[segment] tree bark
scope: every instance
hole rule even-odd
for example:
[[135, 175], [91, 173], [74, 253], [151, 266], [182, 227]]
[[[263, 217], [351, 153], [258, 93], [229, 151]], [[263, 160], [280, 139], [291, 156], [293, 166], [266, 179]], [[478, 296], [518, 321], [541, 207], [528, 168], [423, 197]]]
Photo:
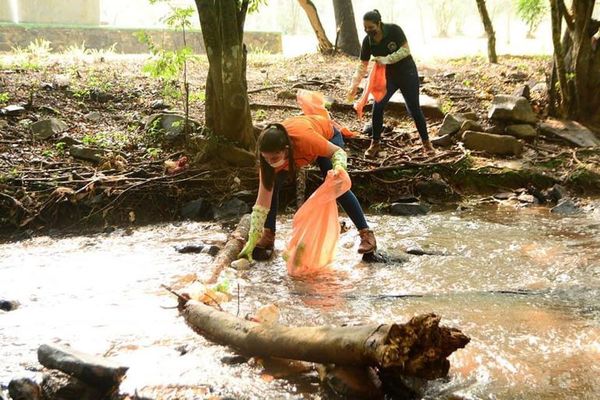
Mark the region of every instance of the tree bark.
[[330, 54], [333, 50], [333, 46], [327, 37], [325, 31], [318, 15], [317, 9], [311, 0], [297, 0], [305, 12], [314, 31], [318, 41], [318, 45], [319, 51], [323, 54]]
[[243, 28], [249, 0], [244, 0], [240, 3], [236, 0], [196, 0], [205, 47], [208, 56], [209, 66], [206, 87], [205, 118], [206, 126], [213, 135], [225, 138], [232, 142], [241, 144], [245, 149], [253, 149], [255, 142], [247, 92], [246, 69], [246, 51], [243, 41]]
[[477, 5], [478, 9], [488, 40], [488, 61], [491, 63], [496, 63], [498, 62], [495, 45], [496, 45], [496, 40], [495, 33], [493, 27], [492, 22], [489, 16], [486, 5], [485, 0], [476, 0]]
[[333, 0], [336, 24], [336, 30], [337, 34], [336, 47], [342, 52], [348, 55], [358, 57], [360, 53], [361, 46], [359, 42], [352, 2], [349, 0]]
[[[574, 2], [570, 11], [566, 8], [563, 0], [551, 0], [551, 8], [554, 51], [554, 60], [561, 92], [561, 104], [562, 116], [584, 122], [600, 122], [600, 51], [593, 51], [591, 44], [591, 36], [600, 28], [600, 23], [592, 18], [595, 0], [582, 0]], [[562, 18], [566, 23], [567, 27], [563, 42], [559, 41], [562, 28]]]
[[450, 366], [447, 357], [456, 350], [465, 346], [471, 340], [457, 329], [439, 326], [440, 317], [433, 314], [422, 315], [415, 317], [405, 324], [390, 324], [336, 327], [290, 327], [274, 324], [264, 324], [239, 318], [201, 303], [190, 300], [180, 300], [180, 310], [188, 325], [199, 334], [219, 344], [230, 346], [246, 356], [275, 357], [320, 363], [353, 366], [374, 366], [406, 375], [428, 379], [434, 379], [446, 376]]

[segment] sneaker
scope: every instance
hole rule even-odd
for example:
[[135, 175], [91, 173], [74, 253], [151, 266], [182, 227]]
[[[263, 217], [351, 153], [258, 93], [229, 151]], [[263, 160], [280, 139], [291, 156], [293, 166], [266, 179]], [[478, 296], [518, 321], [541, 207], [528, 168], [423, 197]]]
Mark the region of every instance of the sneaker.
[[378, 141], [372, 140], [370, 145], [368, 149], [366, 150], [364, 154], [365, 158], [371, 159], [376, 158], [380, 150], [380, 142]]
[[373, 253], [377, 248], [376, 240], [373, 231], [367, 228], [363, 228], [365, 229], [359, 230], [360, 244], [358, 249], [358, 253], [361, 254]]

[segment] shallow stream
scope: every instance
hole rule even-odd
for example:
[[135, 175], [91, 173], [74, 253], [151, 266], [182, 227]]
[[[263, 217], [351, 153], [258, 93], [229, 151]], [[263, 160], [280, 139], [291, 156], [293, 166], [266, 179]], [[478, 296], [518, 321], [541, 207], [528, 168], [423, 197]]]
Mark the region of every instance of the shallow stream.
[[[597, 399], [600, 391], [600, 215], [594, 213], [573, 217], [556, 217], [543, 208], [521, 209], [497, 207], [467, 211], [442, 212], [420, 217], [370, 216], [369, 220], [385, 253], [401, 257], [399, 263], [363, 264], [356, 253], [357, 235], [353, 229], [342, 235], [334, 271], [317, 279], [290, 279], [280, 255], [270, 262], [258, 264], [240, 279], [239, 315], [253, 314], [261, 305], [275, 303], [281, 310], [281, 323], [292, 325], [355, 324], [374, 322], [403, 322], [416, 314], [434, 312], [442, 316], [442, 323], [459, 328], [473, 339], [469, 345], [451, 356], [450, 378], [431, 383], [426, 391], [429, 398], [500, 399]], [[0, 245], [0, 298], [20, 301], [21, 305], [17, 310], [0, 314], [0, 383], [5, 387], [13, 377], [41, 376], [35, 349], [43, 343], [67, 343], [77, 350], [114, 357], [131, 368], [120, 389], [125, 392], [165, 399], [193, 399], [217, 396], [254, 399], [323, 398], [317, 383], [304, 379], [274, 379], [254, 363], [233, 364], [223, 361], [234, 354], [226, 348], [213, 345], [190, 330], [172, 307], [177, 303], [160, 285], [184, 286], [197, 272], [202, 276], [213, 258], [207, 254], [180, 254], [173, 248], [179, 245], [225, 241], [227, 234], [218, 224], [184, 223], [144, 227], [131, 231], [118, 230], [109, 234], [64, 238], [43, 237]], [[281, 251], [289, 234], [290, 219], [281, 218], [276, 247]], [[419, 248], [435, 255], [411, 255], [403, 252], [410, 248]], [[236, 298], [225, 307], [233, 313], [239, 312]], [[237, 283], [232, 279], [232, 290], [237, 297]]]

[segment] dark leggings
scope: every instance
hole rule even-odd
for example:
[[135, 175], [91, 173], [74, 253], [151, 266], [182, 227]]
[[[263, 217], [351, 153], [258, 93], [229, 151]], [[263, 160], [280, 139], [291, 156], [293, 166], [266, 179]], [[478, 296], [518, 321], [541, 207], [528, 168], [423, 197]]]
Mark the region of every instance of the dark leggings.
[[[337, 200], [354, 224], [356, 228], [360, 230], [368, 227], [363, 211], [356, 197], [353, 192], [349, 190], [339, 197]], [[276, 218], [279, 200], [279, 190], [283, 183], [287, 175], [287, 171], [281, 171], [276, 175], [274, 187], [272, 196], [271, 207], [264, 226], [274, 231], [276, 230]], [[332, 163], [330, 159], [325, 157], [317, 157], [316, 162], [320, 169], [324, 178], [328, 171], [332, 169]], [[336, 129], [334, 129], [334, 135], [329, 141], [343, 149], [344, 143], [341, 133]]]
[[384, 109], [392, 96], [399, 88], [404, 98], [407, 110], [414, 121], [422, 141], [429, 140], [426, 121], [420, 106], [419, 97], [419, 87], [420, 83], [416, 66], [413, 61], [401, 70], [394, 70], [392, 73], [386, 74], [387, 85], [386, 94], [380, 102], [375, 102], [373, 106], [372, 123], [373, 140], [380, 140], [383, 124]]

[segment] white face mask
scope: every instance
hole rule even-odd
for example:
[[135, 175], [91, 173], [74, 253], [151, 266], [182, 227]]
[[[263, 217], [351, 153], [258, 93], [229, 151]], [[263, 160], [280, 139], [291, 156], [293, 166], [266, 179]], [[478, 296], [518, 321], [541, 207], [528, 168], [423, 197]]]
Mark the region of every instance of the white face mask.
[[287, 160], [286, 159], [285, 157], [282, 157], [280, 160], [274, 163], [270, 163], [269, 165], [274, 168], [279, 168], [285, 165]]

